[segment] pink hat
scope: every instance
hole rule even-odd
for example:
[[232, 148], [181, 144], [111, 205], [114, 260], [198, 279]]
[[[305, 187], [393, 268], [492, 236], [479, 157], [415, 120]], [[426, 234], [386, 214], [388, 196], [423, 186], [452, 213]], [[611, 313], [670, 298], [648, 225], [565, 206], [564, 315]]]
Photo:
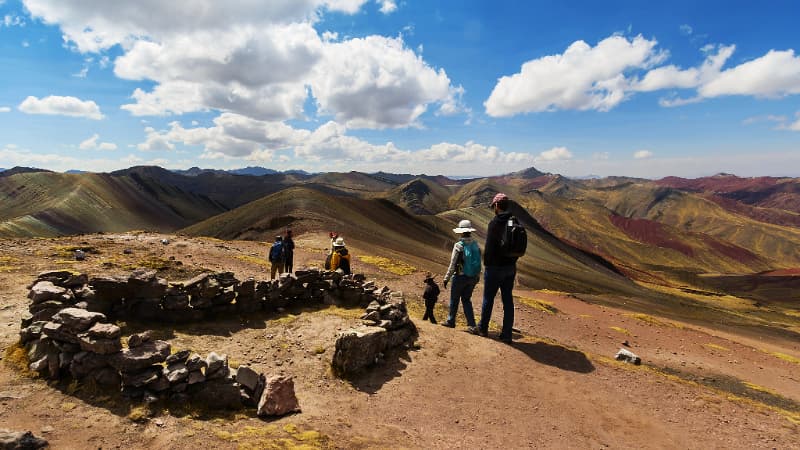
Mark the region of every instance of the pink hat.
[[495, 205], [497, 203], [502, 200], [508, 200], [508, 196], [503, 193], [499, 193], [494, 196], [494, 197], [491, 203], [490, 202], [490, 207]]

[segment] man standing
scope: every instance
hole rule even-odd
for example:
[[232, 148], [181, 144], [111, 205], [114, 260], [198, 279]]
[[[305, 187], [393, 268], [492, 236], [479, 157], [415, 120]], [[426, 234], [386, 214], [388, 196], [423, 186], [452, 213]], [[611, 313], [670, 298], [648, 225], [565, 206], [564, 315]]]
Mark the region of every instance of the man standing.
[[271, 264], [271, 280], [275, 279], [276, 273], [279, 275], [283, 272], [285, 257], [282, 239], [281, 235], [275, 237], [275, 241], [272, 245], [269, 252], [268, 257]]
[[507, 232], [506, 228], [510, 226], [509, 222], [513, 220], [509, 211], [510, 201], [504, 193], [498, 193], [493, 199], [490, 206], [494, 209], [495, 217], [489, 222], [484, 250], [484, 290], [480, 324], [479, 325], [479, 335], [488, 336], [488, 328], [497, 291], [500, 290], [504, 313], [502, 329], [499, 338], [502, 342], [511, 343], [514, 318], [513, 289], [516, 273], [516, 263], [517, 257], [507, 255], [503, 247], [502, 242]]
[[291, 229], [287, 229], [285, 236], [283, 240], [284, 260], [284, 271], [289, 273], [293, 273], [293, 255], [295, 247], [295, 244], [292, 238], [293, 233]]

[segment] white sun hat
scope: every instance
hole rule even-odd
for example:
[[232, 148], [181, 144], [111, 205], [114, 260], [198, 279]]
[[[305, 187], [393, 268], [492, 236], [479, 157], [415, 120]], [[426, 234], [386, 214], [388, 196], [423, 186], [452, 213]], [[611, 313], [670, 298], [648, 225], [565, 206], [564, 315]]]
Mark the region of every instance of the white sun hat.
[[463, 233], [472, 232], [476, 231], [476, 229], [472, 228], [471, 221], [469, 220], [464, 219], [459, 222], [458, 227], [453, 229], [454, 232], [459, 234]]
[[333, 246], [336, 247], [344, 247], [345, 245], [344, 239], [342, 237], [338, 237], [334, 242]]

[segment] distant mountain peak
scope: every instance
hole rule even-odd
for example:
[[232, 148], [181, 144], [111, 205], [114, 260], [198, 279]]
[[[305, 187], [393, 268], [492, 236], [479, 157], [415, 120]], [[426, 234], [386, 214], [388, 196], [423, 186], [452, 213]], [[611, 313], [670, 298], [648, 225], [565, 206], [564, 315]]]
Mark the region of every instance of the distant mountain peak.
[[546, 173], [540, 171], [533, 166], [526, 169], [516, 172], [514, 172], [510, 175], [526, 179], [531, 179], [546, 175]]
[[10, 176], [21, 173], [47, 172], [52, 172], [52, 171], [44, 169], [30, 167], [16, 166], [12, 168], [0, 171], [0, 177], [5, 177]]

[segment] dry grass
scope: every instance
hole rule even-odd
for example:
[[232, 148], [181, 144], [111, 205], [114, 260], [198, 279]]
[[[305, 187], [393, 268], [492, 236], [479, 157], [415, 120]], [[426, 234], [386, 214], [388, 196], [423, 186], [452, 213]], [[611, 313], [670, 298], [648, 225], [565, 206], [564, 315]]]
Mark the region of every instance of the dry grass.
[[800, 358], [797, 358], [791, 355], [786, 354], [778, 352], [774, 352], [762, 349], [761, 351], [765, 353], [775, 357], [794, 364], [800, 365]]
[[406, 263], [379, 256], [371, 256], [365, 255], [363, 256], [358, 256], [358, 259], [363, 262], [374, 265], [385, 271], [398, 275], [409, 275], [416, 272], [417, 268]]
[[3, 362], [20, 374], [25, 376], [32, 377], [36, 376], [37, 374], [29, 369], [30, 362], [27, 351], [23, 346], [17, 342], [7, 347], [4, 353]]
[[613, 327], [609, 327], [609, 328], [622, 334], [630, 336], [631, 334], [627, 329], [615, 326], [611, 326]]
[[253, 264], [267, 268], [272, 267], [269, 261], [263, 258], [247, 255], [236, 255], [235, 258], [245, 262]]
[[645, 323], [656, 326], [677, 328], [682, 329], [686, 327], [670, 321], [666, 321], [646, 314], [640, 313], [635, 313], [633, 314], [626, 314], [626, 316], [630, 317]]
[[0, 256], [0, 273], [5, 272], [10, 272], [18, 270], [23, 266], [20, 265], [21, 260], [15, 257], [9, 256]]
[[133, 422], [140, 423], [147, 421], [151, 414], [150, 408], [145, 405], [139, 405], [135, 406], [132, 406], [127, 414], [126, 418]]
[[702, 345], [710, 349], [722, 351], [729, 351], [729, 349], [723, 346], [711, 343], [707, 343]]
[[246, 426], [234, 432], [221, 430], [215, 431], [214, 435], [221, 440], [237, 444], [237, 448], [243, 450], [258, 449], [306, 450], [332, 448], [330, 440], [326, 435], [314, 430], [301, 430], [294, 424], [290, 423], [280, 428], [273, 424], [261, 426]]
[[519, 296], [515, 298], [522, 302], [522, 303], [535, 309], [549, 314], [556, 314], [559, 312], [557, 308], [554, 307], [552, 302], [549, 302], [528, 297]]

